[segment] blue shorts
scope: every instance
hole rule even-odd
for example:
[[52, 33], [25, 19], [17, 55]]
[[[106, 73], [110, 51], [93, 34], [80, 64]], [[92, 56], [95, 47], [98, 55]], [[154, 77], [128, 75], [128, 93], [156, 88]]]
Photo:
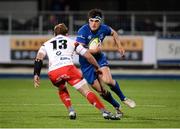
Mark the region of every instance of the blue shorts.
[[[93, 83], [97, 78], [98, 77], [95, 71], [95, 70], [94, 66], [87, 62], [87, 60], [82, 57], [80, 58], [81, 70], [83, 74], [83, 77], [86, 79], [89, 84], [93, 84]], [[98, 63], [100, 67], [107, 66], [108, 66], [108, 63], [106, 57], [104, 53], [101, 53], [101, 55], [95, 56], [96, 60]]]

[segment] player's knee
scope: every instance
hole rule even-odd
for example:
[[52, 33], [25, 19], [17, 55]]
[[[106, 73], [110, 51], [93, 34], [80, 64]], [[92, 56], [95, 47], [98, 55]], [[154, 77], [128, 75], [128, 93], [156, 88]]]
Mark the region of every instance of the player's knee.
[[108, 83], [112, 80], [111, 79], [108, 75], [104, 74], [103, 75], [101, 78], [102, 79], [104, 83]]
[[107, 78], [104, 80], [102, 81], [108, 85], [113, 85], [113, 80], [108, 78]]
[[86, 96], [87, 93], [91, 91], [90, 90], [87, 84], [83, 84], [80, 88], [76, 89], [84, 96]]

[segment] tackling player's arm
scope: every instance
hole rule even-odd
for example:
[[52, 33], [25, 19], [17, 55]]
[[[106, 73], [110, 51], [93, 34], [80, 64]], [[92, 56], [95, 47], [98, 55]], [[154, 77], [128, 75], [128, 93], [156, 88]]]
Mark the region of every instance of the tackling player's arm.
[[123, 58], [125, 54], [125, 51], [121, 44], [121, 42], [118, 37], [119, 37], [117, 33], [114, 29], [111, 28], [111, 35], [112, 35], [116, 45], [117, 45], [118, 49], [118, 50], [120, 53]]
[[38, 51], [37, 55], [34, 61], [34, 87], [36, 88], [40, 86], [40, 77], [41, 69], [43, 64], [43, 60], [45, 56], [45, 54], [39, 51]]
[[83, 57], [87, 59], [87, 61], [95, 67], [96, 71], [98, 74], [102, 74], [102, 73], [98, 64], [96, 60], [89, 51], [90, 50], [88, 50], [85, 48], [80, 44], [76, 42], [75, 44], [76, 48], [75, 47], [76, 52], [83, 56]]
[[[102, 51], [102, 47], [100, 42], [97, 47], [94, 49], [88, 49], [88, 53], [89, 52], [92, 54], [96, 54], [101, 52]], [[79, 43], [83, 46], [85, 46], [85, 44], [81, 43]]]

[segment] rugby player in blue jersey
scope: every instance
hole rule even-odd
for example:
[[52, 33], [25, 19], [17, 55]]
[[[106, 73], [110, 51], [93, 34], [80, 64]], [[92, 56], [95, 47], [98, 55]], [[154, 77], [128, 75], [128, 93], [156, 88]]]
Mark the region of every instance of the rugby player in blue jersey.
[[[101, 45], [100, 45], [95, 49], [89, 49], [89, 52], [94, 56], [98, 63], [101, 68], [103, 74], [100, 76], [97, 75], [94, 68], [84, 57], [80, 56], [79, 59], [81, 69], [84, 77], [85, 77], [89, 84], [91, 84], [94, 89], [102, 96], [102, 98], [109, 102], [116, 110], [116, 116], [120, 118], [122, 115], [120, 104], [112, 97], [111, 93], [102, 86], [102, 82], [108, 85], [112, 91], [114, 91], [118, 96], [122, 102], [126, 105], [131, 108], [134, 108], [136, 105], [134, 101], [130, 99], [127, 98], [123, 93], [120, 88], [120, 86], [117, 81], [113, 79], [110, 70], [105, 54], [103, 53], [101, 49]], [[112, 36], [115, 42], [118, 47], [118, 51], [120, 52], [121, 56], [124, 56], [125, 52], [125, 50], [120, 45], [117, 32], [107, 25], [103, 24], [102, 21], [102, 11], [98, 9], [93, 9], [88, 12], [88, 21], [89, 23], [82, 26], [78, 31], [78, 35], [76, 41], [84, 45], [84, 47], [89, 48], [89, 44], [93, 39], [98, 38], [100, 44], [102, 43], [106, 35], [107, 36]]]

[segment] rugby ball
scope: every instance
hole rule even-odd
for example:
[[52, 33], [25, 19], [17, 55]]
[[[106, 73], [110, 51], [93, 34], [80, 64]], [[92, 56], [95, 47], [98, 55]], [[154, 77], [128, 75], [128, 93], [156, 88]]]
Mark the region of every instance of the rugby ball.
[[89, 49], [96, 49], [100, 43], [100, 42], [98, 38], [96, 38], [92, 39], [89, 43]]

